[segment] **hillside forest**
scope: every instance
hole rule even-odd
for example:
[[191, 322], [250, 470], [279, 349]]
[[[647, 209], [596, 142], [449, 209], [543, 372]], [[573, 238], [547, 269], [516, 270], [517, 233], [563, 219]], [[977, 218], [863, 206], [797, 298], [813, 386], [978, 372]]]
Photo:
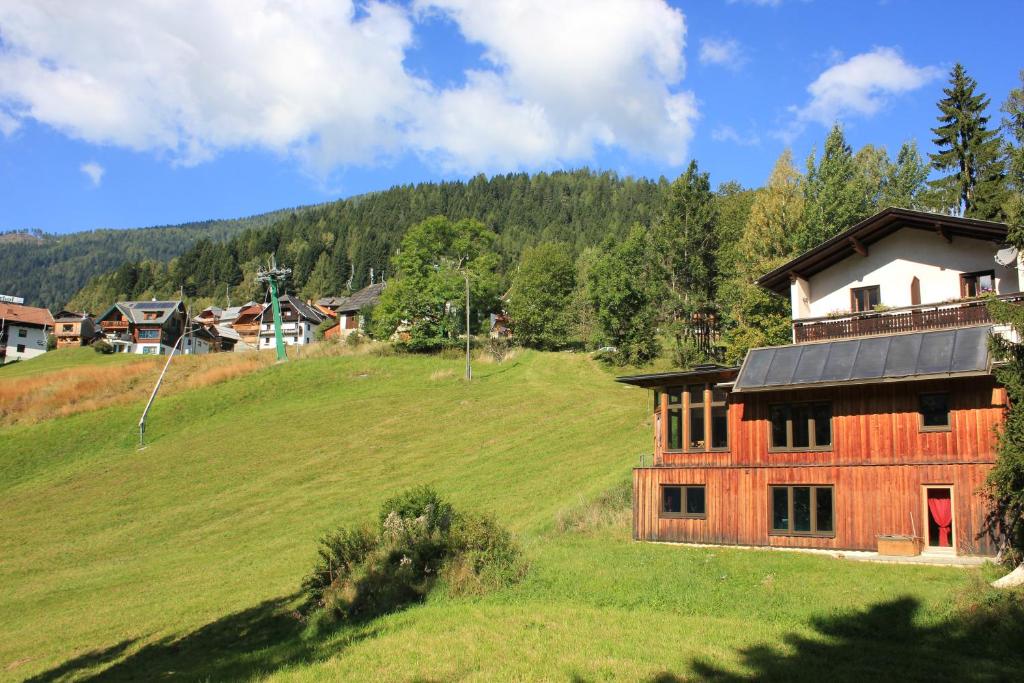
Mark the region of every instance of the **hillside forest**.
[[[756, 278], [887, 205], [1010, 222], [1015, 243], [1024, 220], [1024, 71], [998, 112], [959, 63], [952, 70], [939, 102], [930, 147], [924, 152], [911, 140], [894, 152], [870, 143], [854, 151], [837, 123], [800, 166], [788, 150], [781, 153], [764, 186], [752, 190], [727, 181], [716, 186], [695, 160], [675, 181], [638, 179], [587, 170], [474, 178], [466, 182], [423, 183], [284, 213], [266, 224], [239, 225], [237, 233], [182, 239], [179, 255], [147, 254], [94, 277], [66, 303], [70, 308], [101, 313], [115, 300], [184, 295], [194, 308], [265, 299], [253, 275], [271, 257], [294, 270], [289, 290], [304, 298], [343, 294], [384, 278], [389, 283], [369, 326], [372, 333], [386, 338], [400, 325], [408, 326], [408, 344], [415, 349], [433, 349], [456, 343], [465, 330], [464, 288], [470, 283], [470, 331], [479, 331], [495, 310], [509, 313], [517, 342], [535, 348], [609, 348], [608, 357], [621, 364], [642, 365], [661, 355], [680, 367], [711, 359], [735, 362], [752, 346], [788, 342], [788, 302], [755, 286]], [[13, 258], [8, 244], [0, 249], [0, 267]]]

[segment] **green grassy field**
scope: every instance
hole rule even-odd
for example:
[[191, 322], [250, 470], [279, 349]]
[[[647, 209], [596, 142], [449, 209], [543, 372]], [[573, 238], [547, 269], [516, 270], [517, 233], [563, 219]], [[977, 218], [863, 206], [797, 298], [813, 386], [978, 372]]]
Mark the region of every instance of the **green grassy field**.
[[[862, 680], [866, 677], [1009, 680], [1024, 667], [1021, 605], [995, 596], [975, 570], [861, 564], [803, 554], [634, 544], [621, 524], [571, 534], [556, 530], [556, 516], [626, 479], [640, 452], [650, 449], [646, 394], [611, 382], [609, 374], [579, 355], [524, 353], [500, 365], [479, 365], [471, 385], [460, 380], [461, 361], [434, 357], [359, 355], [304, 359], [161, 400], [152, 414], [146, 450], [136, 451], [138, 405], [125, 405], [0, 431], [0, 678], [68, 681], [92, 676], [109, 680], [367, 679], [404, 680], [669, 680], [758, 678]], [[494, 514], [518, 534], [531, 566], [523, 583], [481, 598], [454, 598], [435, 592], [426, 603], [358, 626], [311, 638], [294, 615], [298, 585], [315, 555], [315, 540], [323, 531], [372, 516], [381, 501], [404, 487], [429, 482], [460, 508]]]

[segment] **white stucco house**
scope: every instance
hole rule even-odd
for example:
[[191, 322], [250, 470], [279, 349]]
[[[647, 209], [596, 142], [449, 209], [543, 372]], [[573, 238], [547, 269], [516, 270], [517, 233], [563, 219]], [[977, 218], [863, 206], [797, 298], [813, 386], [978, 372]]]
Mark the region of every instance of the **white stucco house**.
[[[316, 343], [315, 330], [327, 316], [313, 307], [290, 295], [279, 296], [282, 321], [282, 330], [284, 343], [289, 346], [300, 346]], [[260, 316], [259, 349], [272, 349], [276, 345], [274, 325], [273, 306], [267, 305]]]
[[53, 329], [54, 321], [49, 309], [34, 307], [11, 303], [0, 302], [0, 364], [37, 357], [47, 351], [47, 338]]

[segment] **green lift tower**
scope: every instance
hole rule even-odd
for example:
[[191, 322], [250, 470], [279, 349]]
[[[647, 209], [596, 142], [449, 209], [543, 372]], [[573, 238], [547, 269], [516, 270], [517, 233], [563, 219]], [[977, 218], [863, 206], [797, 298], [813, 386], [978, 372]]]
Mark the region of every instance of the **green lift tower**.
[[276, 258], [272, 255], [270, 269], [260, 267], [256, 276], [257, 282], [268, 283], [272, 302], [274, 320], [277, 357], [278, 363], [287, 360], [282, 330], [281, 312], [279, 298], [279, 285], [283, 285], [292, 272], [290, 268], [278, 267], [276, 263]]

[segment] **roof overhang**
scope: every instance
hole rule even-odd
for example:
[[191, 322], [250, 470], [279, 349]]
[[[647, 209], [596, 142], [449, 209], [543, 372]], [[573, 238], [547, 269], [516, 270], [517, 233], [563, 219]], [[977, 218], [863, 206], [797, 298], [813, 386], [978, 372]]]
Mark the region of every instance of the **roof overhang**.
[[677, 371], [617, 377], [615, 381], [625, 384], [646, 388], [652, 388], [690, 383], [690, 382], [713, 383], [731, 382], [735, 379], [740, 369], [739, 366], [716, 366], [706, 366], [687, 371]]
[[899, 208], [887, 208], [802, 254], [758, 279], [757, 284], [777, 293], [785, 295], [789, 290], [791, 279], [795, 277], [807, 278], [851, 256], [868, 253], [870, 245], [902, 228], [908, 228], [929, 231], [951, 241], [953, 237], [963, 237], [1000, 243], [1005, 241], [1008, 229], [1006, 224], [975, 219], [957, 217]]

